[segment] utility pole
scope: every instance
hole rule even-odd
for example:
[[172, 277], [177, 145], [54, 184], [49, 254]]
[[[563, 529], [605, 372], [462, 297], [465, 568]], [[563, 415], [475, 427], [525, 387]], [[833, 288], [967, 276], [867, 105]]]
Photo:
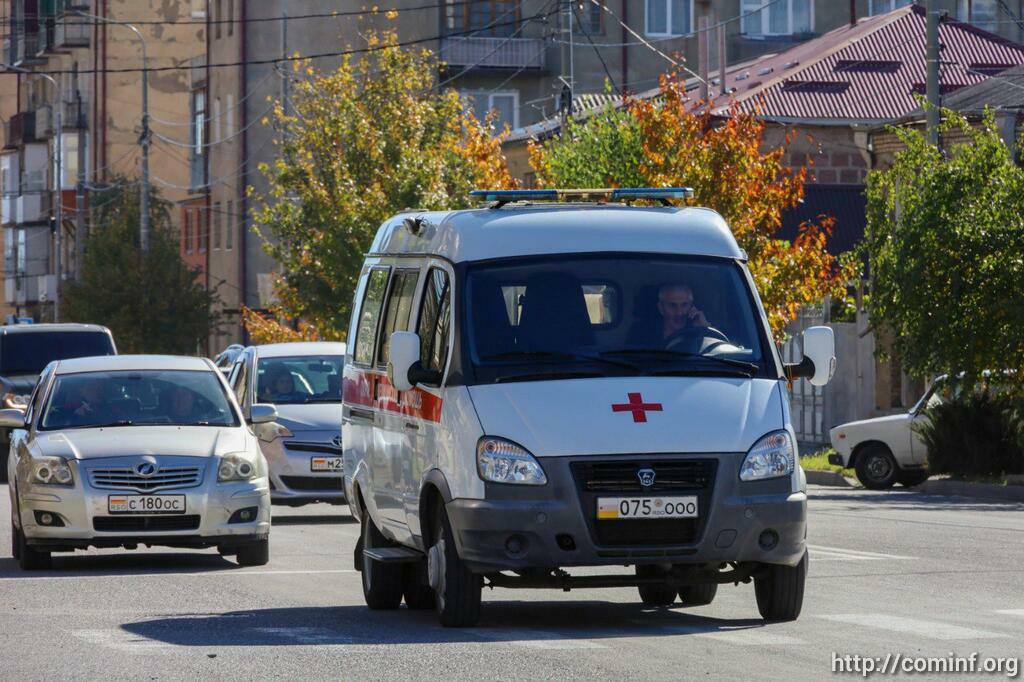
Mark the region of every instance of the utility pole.
[[60, 295], [62, 275], [63, 221], [63, 170], [62, 157], [63, 135], [62, 119], [63, 109], [63, 97], [60, 87], [51, 79], [56, 87], [55, 126], [56, 133], [55, 148], [55, 163], [56, 169], [55, 190], [56, 197], [55, 218], [56, 223], [55, 244], [55, 263], [56, 279], [54, 295], [54, 322], [60, 322]]
[[82, 113], [81, 99], [80, 94], [75, 97], [78, 110], [77, 115], [78, 141], [77, 151], [78, 167], [76, 187], [76, 215], [75, 238], [75, 277], [80, 279], [82, 272], [82, 265], [84, 254], [85, 228], [85, 207], [86, 175], [85, 171], [86, 159], [86, 141], [85, 124]]
[[926, 114], [927, 137], [929, 144], [939, 146], [939, 122], [940, 118], [939, 41], [938, 33], [939, 19], [939, 12], [935, 7], [935, 0], [926, 0], [926, 65], [927, 69], [926, 86], [927, 109]]
[[701, 101], [707, 102], [710, 96], [709, 87], [709, 63], [710, 57], [708, 27], [709, 6], [706, 0], [702, 0], [698, 6], [698, 68], [700, 84], [699, 89]]
[[726, 33], [727, 29], [727, 25], [723, 23], [718, 26], [718, 47], [719, 85], [719, 91], [722, 96], [727, 94], [726, 74], [727, 70]]
[[280, 94], [282, 102], [282, 110], [286, 117], [289, 113], [289, 73], [286, 67], [288, 55], [287, 38], [288, 16], [286, 7], [283, 11], [280, 27], [280, 41], [281, 57], [282, 61], [279, 67], [281, 71], [281, 89]]

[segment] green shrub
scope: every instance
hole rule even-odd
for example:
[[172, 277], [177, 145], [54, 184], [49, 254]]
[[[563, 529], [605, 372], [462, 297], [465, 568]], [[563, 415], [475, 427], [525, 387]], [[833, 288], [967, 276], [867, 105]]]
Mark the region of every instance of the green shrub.
[[919, 427], [919, 432], [928, 452], [929, 469], [934, 473], [945, 473], [957, 476], [998, 476], [1024, 473], [1024, 402], [1021, 398], [984, 392], [965, 393], [953, 400], [932, 406], [926, 412], [926, 417]]

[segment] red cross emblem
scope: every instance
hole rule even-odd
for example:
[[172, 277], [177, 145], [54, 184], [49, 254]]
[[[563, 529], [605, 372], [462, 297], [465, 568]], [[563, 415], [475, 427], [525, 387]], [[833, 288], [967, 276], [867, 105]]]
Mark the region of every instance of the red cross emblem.
[[613, 412], [632, 412], [633, 420], [635, 423], [647, 422], [646, 411], [662, 411], [662, 404], [658, 403], [644, 403], [640, 393], [628, 393], [629, 402], [620, 404], [612, 404], [612, 408]]

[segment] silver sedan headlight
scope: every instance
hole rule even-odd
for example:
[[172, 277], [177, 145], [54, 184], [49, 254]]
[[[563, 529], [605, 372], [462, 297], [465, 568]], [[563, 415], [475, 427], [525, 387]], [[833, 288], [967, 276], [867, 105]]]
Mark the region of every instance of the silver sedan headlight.
[[766, 434], [751, 447], [743, 461], [740, 471], [740, 480], [745, 481], [764, 480], [791, 475], [795, 466], [795, 451], [790, 437], [787, 431], [782, 430]]
[[55, 456], [32, 459], [32, 474], [31, 479], [34, 484], [69, 486], [74, 485], [74, 476], [68, 460], [63, 457]]
[[4, 408], [11, 409], [11, 408], [25, 410], [29, 404], [30, 395], [18, 394], [10, 392], [4, 394], [2, 403]]
[[238, 454], [230, 454], [223, 456], [218, 467], [218, 482], [222, 482], [245, 481], [255, 479], [260, 475], [258, 463], [254, 463], [247, 458], [242, 452]]

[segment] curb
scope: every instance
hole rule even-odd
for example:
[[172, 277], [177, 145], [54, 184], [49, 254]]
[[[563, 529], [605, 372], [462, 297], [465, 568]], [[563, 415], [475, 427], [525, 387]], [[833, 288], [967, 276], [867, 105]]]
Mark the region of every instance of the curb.
[[847, 479], [840, 472], [824, 471], [805, 470], [806, 480], [808, 484], [820, 485], [838, 487], [853, 487]]
[[974, 483], [944, 479], [928, 480], [912, 489], [922, 493], [938, 495], [956, 495], [983, 498], [988, 498], [1024, 502], [1024, 485], [1003, 485]]

